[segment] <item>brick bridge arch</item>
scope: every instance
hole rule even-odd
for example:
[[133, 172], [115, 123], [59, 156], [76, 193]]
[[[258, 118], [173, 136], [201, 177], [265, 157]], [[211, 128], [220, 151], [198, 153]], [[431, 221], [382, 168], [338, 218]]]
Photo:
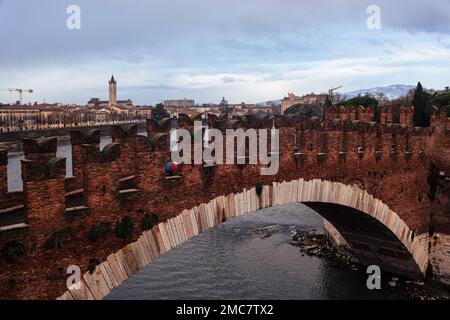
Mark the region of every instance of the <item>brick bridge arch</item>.
[[[125, 280], [149, 264], [159, 256], [199, 234], [208, 230], [225, 221], [264, 208], [291, 203], [303, 203], [328, 219], [343, 235], [361, 260], [366, 264], [378, 264], [383, 271], [399, 272], [415, 278], [424, 276], [428, 263], [428, 253], [424, 246], [399, 216], [380, 200], [354, 185], [347, 185], [337, 182], [315, 179], [308, 181], [300, 179], [287, 182], [275, 182], [271, 185], [264, 185], [258, 195], [255, 188], [238, 193], [218, 197], [193, 208], [184, 210], [177, 216], [160, 223], [149, 230], [143, 232], [137, 241], [108, 256], [106, 260], [97, 266], [93, 273], [86, 272], [83, 277], [80, 290], [69, 290], [58, 299], [102, 299]], [[365, 252], [364, 245], [372, 250]]]

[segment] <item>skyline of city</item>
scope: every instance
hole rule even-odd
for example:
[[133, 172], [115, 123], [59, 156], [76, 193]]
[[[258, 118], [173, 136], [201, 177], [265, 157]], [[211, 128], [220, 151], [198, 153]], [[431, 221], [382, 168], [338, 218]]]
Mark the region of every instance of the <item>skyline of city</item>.
[[[31, 101], [45, 101], [80, 104], [103, 93], [103, 82], [112, 73], [122, 80], [121, 95], [132, 98], [138, 104], [154, 104], [163, 100], [189, 97], [201, 103], [213, 102], [224, 95], [231, 101], [245, 101], [251, 103], [275, 99], [292, 91], [300, 94], [325, 92], [332, 86], [343, 85], [346, 91], [398, 83], [414, 85], [420, 80], [425, 87], [441, 89], [448, 85], [445, 75], [450, 69], [446, 63], [450, 58], [449, 1], [440, 0], [432, 6], [425, 6], [423, 1], [413, 2], [399, 1], [394, 4], [387, 1], [377, 1], [381, 16], [380, 30], [372, 30], [367, 27], [369, 1], [349, 1], [338, 3], [291, 1], [250, 1], [243, 5], [232, 2], [196, 5], [198, 1], [161, 3], [133, 1], [106, 6], [101, 2], [78, 1], [81, 17], [81, 30], [69, 30], [66, 26], [68, 1], [34, 3], [3, 0], [0, 4], [0, 38], [8, 47], [0, 53], [0, 88], [34, 88]], [[8, 91], [0, 91], [0, 101], [12, 101]], [[421, 15], [412, 14], [420, 9]]]

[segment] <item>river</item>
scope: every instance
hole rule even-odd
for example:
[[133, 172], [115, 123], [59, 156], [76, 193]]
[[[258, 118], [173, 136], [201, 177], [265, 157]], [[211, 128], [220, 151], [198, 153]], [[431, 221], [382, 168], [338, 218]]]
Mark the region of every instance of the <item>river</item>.
[[323, 232], [323, 218], [313, 210], [301, 204], [290, 204], [257, 211], [224, 223], [194, 238], [171, 250], [140, 271], [111, 292], [105, 299], [402, 299], [401, 293], [387, 286], [390, 276], [382, 277], [382, 290], [368, 290], [366, 286], [367, 275], [363, 269], [355, 271], [333, 267], [327, 260], [301, 254], [298, 247], [293, 244], [292, 235], [295, 230]]

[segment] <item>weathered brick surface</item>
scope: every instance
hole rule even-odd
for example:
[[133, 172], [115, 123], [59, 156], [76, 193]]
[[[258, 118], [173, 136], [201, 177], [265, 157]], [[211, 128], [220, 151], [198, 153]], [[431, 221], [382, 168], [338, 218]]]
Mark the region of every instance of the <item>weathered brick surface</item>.
[[100, 142], [100, 130], [90, 130], [86, 135], [78, 131], [71, 131], [71, 137], [70, 139], [72, 147], [72, 156], [73, 176], [77, 178], [74, 184], [72, 184], [72, 190], [76, 187], [80, 188], [84, 187], [83, 183], [85, 180], [86, 171], [86, 166], [82, 165], [87, 161], [83, 152], [83, 145], [91, 145], [98, 149]]
[[[218, 128], [243, 127], [271, 128], [273, 124], [280, 129], [280, 168], [276, 176], [263, 176], [259, 174], [261, 165], [220, 165], [209, 168], [198, 165], [182, 165], [182, 179], [166, 180], [161, 167], [169, 158], [169, 137], [170, 121], [147, 121], [148, 137], [138, 136], [134, 127], [113, 128], [113, 142], [100, 151], [96, 134], [85, 136], [72, 133], [73, 171], [76, 178], [66, 179], [57, 162], [50, 162], [54, 149], [35, 145], [33, 150], [27, 153], [27, 158], [34, 161], [25, 161], [23, 165], [24, 197], [16, 196], [26, 206], [28, 229], [0, 233], [0, 248], [10, 239], [18, 239], [26, 245], [28, 254], [14, 264], [7, 261], [4, 256], [0, 256], [0, 298], [54, 298], [66, 290], [62, 272], [71, 264], [78, 264], [85, 272], [90, 259], [106, 260], [108, 256], [136, 240], [142, 232], [141, 221], [144, 212], [159, 214], [162, 222], [184, 211], [222, 195], [240, 192], [245, 188], [252, 188], [259, 182], [269, 186], [273, 181], [289, 181], [296, 178], [329, 180], [357, 186], [385, 203], [400, 216], [416, 235], [428, 232], [432, 207], [429, 196], [429, 169], [432, 163], [446, 171], [449, 165], [448, 134], [445, 130], [444, 118], [434, 116], [432, 129], [418, 129], [397, 125], [381, 125], [367, 122], [332, 120], [297, 120], [291, 117], [278, 117], [259, 120], [250, 116], [228, 121], [212, 117], [207, 120]], [[113, 226], [126, 215], [130, 215], [134, 223], [134, 231], [130, 238], [122, 239], [110, 234], [95, 243], [88, 242], [87, 232], [95, 224], [108, 221]], [[83, 188], [85, 205], [90, 208], [87, 214], [68, 217], [65, 211], [65, 193], [77, 188]], [[75, 239], [59, 249], [45, 249], [44, 243], [54, 231], [69, 226], [73, 227]], [[441, 232], [450, 234], [450, 218], [440, 211], [448, 204], [448, 193], [440, 186], [436, 199], [445, 204], [435, 207]], [[159, 254], [166, 251], [165, 226], [161, 225], [151, 230]], [[121, 179], [131, 178], [139, 192], [132, 196], [119, 193]], [[136, 268], [131, 247], [122, 259], [132, 273]], [[0, 182], [5, 181], [6, 167], [0, 160]], [[3, 207], [10, 202], [3, 187], [0, 197]], [[193, 123], [182, 115], [178, 125], [188, 127]], [[193, 211], [200, 222], [202, 213]], [[199, 231], [206, 225], [197, 225]]]
[[336, 119], [352, 121], [354, 120], [367, 121], [369, 122], [374, 121], [374, 111], [371, 107], [366, 108], [359, 106], [338, 106], [332, 107], [326, 109], [325, 116], [325, 120], [332, 120]]
[[0, 203], [5, 203], [7, 202], [6, 195], [8, 190], [7, 179], [7, 168], [8, 160], [7, 151], [6, 149], [4, 150], [0, 150]]
[[47, 163], [48, 161], [56, 156], [57, 144], [57, 138], [46, 138], [38, 140], [30, 139], [23, 139], [23, 149], [25, 156], [27, 159], [43, 163]]

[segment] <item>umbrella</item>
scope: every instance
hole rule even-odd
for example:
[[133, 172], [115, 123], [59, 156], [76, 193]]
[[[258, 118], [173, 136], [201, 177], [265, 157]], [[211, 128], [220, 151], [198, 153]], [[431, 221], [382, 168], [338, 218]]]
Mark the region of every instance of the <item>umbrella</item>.
[[173, 172], [177, 170], [178, 168], [178, 163], [174, 162], [167, 162], [164, 167], [164, 169], [167, 173], [169, 171]]

